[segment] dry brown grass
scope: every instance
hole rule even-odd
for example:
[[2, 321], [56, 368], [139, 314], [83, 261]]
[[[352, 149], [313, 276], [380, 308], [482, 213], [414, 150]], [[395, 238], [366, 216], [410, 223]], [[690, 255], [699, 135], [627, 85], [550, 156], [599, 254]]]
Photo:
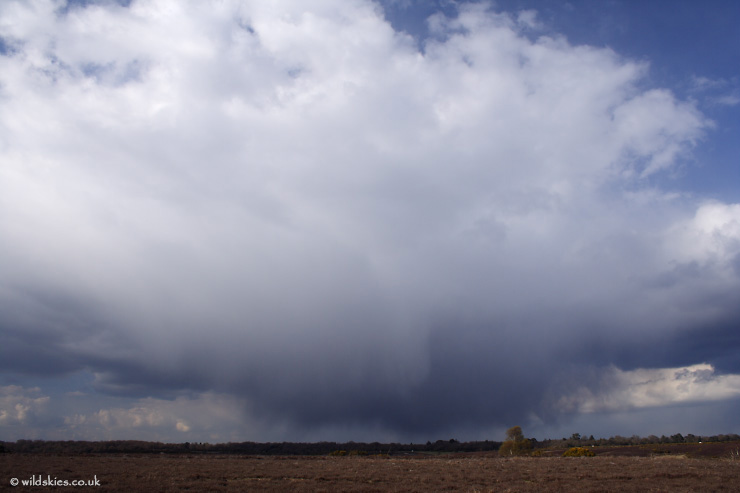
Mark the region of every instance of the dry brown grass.
[[[61, 479], [91, 479], [96, 475], [104, 491], [381, 491], [408, 492], [445, 491], [577, 491], [581, 492], [670, 491], [740, 491], [740, 462], [728, 459], [698, 459], [662, 460], [649, 457], [631, 457], [609, 456], [576, 458], [548, 457], [499, 458], [491, 454], [450, 455], [429, 457], [285, 457], [192, 455], [188, 456], [153, 455], [54, 456], [8, 454], [0, 457], [0, 490], [10, 489], [10, 478], [27, 479], [33, 475]], [[28, 491], [41, 489], [18, 486], [14, 491]]]

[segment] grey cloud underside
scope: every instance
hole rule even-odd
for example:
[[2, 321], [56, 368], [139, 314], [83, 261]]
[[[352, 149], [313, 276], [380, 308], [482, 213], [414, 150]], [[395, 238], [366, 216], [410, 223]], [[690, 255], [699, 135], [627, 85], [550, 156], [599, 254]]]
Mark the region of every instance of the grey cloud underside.
[[[158, 3], [131, 2], [127, 9], [104, 4], [46, 16], [47, 27], [24, 18], [1, 39], [26, 39], [21, 52], [2, 49], [2, 173], [0, 184], [0, 369], [11, 374], [52, 375], [90, 370], [100, 393], [142, 397], [213, 391], [243, 397], [257, 416], [309, 430], [329, 425], [376, 426], [399, 434], [509, 425], [534, 414], [545, 420], [558, 418], [552, 403], [559, 391], [600, 382], [590, 376], [612, 365], [623, 369], [709, 363], [726, 372], [737, 371], [740, 269], [738, 209], [666, 193], [645, 184], [680, 162], [710, 126], [692, 104], [678, 101], [666, 90], [638, 90], [647, 69], [606, 50], [571, 46], [558, 38], [533, 41], [521, 35], [513, 18], [473, 6], [461, 6], [458, 18], [437, 17], [422, 55], [408, 37], [392, 31], [376, 5], [364, 1], [300, 7], [286, 1], [252, 6], [226, 2], [216, 9], [193, 6], [157, 10]], [[96, 24], [122, 26], [120, 31], [75, 31]]]
[[[281, 348], [266, 356], [259, 355], [260, 349], [241, 345], [229, 351], [220, 346], [225, 343], [233, 344], [237, 337], [219, 337], [210, 344], [188, 342], [156, 347], [157, 351], [179, 351], [179, 357], [165, 368], [158, 367], [156, 354], [140, 346], [140, 357], [117, 362], [103, 355], [75, 357], [75, 351], [44, 338], [24, 342], [27, 346], [5, 345], [8, 357], [3, 359], [8, 370], [53, 374], [88, 367], [109, 376], [96, 384], [101, 391], [130, 396], [168, 395], [183, 390], [224, 392], [247, 396], [255, 405], [251, 408], [258, 418], [287, 420], [300, 429], [311, 429], [329, 424], [372, 425], [414, 436], [463, 428], [520, 422], [527, 413], [535, 412], [543, 419], [557, 419], [557, 413], [548, 407], [550, 397], [577, 384], [590, 384], [603, 389], [603, 381], [588, 378], [595, 368], [613, 363], [622, 368], [680, 366], [699, 361], [714, 363], [720, 371], [736, 371], [738, 350], [737, 315], [710, 327], [697, 327], [672, 337], [658, 336], [637, 340], [619, 335], [619, 328], [604, 322], [575, 324], [569, 337], [530, 328], [532, 323], [547, 328], [551, 318], [545, 313], [528, 322], [499, 320], [475, 321], [460, 317], [435, 323], [422, 343], [425, 360], [418, 363], [410, 353], [409, 364], [423, 366], [423, 376], [407, 384], [398, 384], [382, 346], [369, 351], [358, 333], [340, 346], [332, 336], [316, 342], [317, 348]], [[28, 357], [12, 356], [34, 354], [33, 361], [46, 360], [44, 367], [30, 366]], [[362, 332], [375, 330], [358, 322]], [[63, 357], [48, 357], [56, 353]]]

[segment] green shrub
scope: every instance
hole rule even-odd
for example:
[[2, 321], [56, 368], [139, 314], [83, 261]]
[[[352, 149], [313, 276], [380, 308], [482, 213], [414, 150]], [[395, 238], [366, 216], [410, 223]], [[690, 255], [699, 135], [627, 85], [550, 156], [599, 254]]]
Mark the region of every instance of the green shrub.
[[589, 457], [596, 456], [594, 452], [588, 448], [582, 447], [572, 447], [563, 453], [563, 457]]
[[328, 455], [335, 456], [343, 456], [347, 455], [347, 451], [343, 450], [335, 450], [329, 453], [331, 454]]

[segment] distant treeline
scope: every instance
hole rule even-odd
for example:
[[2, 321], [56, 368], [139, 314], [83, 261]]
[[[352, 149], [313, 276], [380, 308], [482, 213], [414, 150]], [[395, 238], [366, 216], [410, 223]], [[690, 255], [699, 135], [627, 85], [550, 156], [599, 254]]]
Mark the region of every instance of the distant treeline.
[[233, 454], [256, 455], [325, 455], [338, 451], [353, 452], [365, 454], [394, 454], [424, 452], [474, 452], [498, 450], [502, 442], [482, 441], [462, 443], [454, 439], [446, 441], [440, 440], [424, 444], [374, 443], [350, 442], [345, 443], [329, 442], [301, 443], [289, 442], [260, 443], [256, 442], [248, 442], [213, 444], [205, 443], [169, 443], [138, 441], [63, 441], [19, 440], [15, 442], [0, 442], [0, 453], [59, 454], [92, 454], [119, 453], [140, 454], [145, 453], [184, 454]]
[[[0, 453], [49, 454], [78, 455], [83, 454], [213, 454], [258, 455], [325, 455], [344, 450], [348, 455], [360, 454], [364, 455], [389, 454], [475, 452], [497, 451], [503, 442], [483, 441], [461, 442], [454, 439], [417, 444], [349, 442], [345, 443], [331, 442], [300, 443], [292, 442], [248, 442], [213, 444], [205, 443], [168, 443], [126, 440], [122, 441], [65, 441], [19, 440], [15, 442], [0, 442]], [[587, 446], [605, 446], [740, 441], [740, 435], [733, 434], [706, 436], [674, 434], [670, 436], [626, 437], [618, 436], [596, 439], [592, 436], [586, 437], [576, 433], [569, 438], [541, 440], [530, 439], [534, 448], [549, 448]]]
[[734, 434], [725, 434], [709, 436], [702, 436], [691, 434], [683, 435], [679, 433], [669, 436], [663, 435], [659, 437], [655, 435], [650, 435], [646, 437], [642, 437], [635, 435], [630, 437], [614, 436], [607, 439], [603, 438], [595, 439], [592, 435], [588, 437], [575, 433], [569, 438], [563, 438], [559, 440], [548, 439], [538, 442], [533, 440], [535, 447], [562, 447], [595, 446], [613, 446], [636, 445], [682, 443], [717, 442], [740, 441], [740, 435]]

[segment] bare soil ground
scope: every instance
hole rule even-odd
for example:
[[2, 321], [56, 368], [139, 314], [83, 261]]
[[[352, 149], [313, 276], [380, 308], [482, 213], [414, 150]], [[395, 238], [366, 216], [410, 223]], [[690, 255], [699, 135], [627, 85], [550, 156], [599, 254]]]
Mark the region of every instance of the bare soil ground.
[[382, 491], [405, 492], [450, 491], [504, 491], [655, 492], [740, 491], [740, 460], [693, 458], [680, 454], [641, 456], [610, 455], [606, 453], [593, 457], [572, 458], [544, 457], [500, 458], [493, 454], [369, 457], [287, 457], [207, 455], [127, 455], [63, 456], [11, 454], [0, 455], [0, 490], [12, 491], [71, 490], [63, 487], [11, 486], [11, 478], [26, 479], [88, 480], [97, 477], [101, 487], [70, 488], [76, 490], [95, 489], [103, 491], [259, 491]]

